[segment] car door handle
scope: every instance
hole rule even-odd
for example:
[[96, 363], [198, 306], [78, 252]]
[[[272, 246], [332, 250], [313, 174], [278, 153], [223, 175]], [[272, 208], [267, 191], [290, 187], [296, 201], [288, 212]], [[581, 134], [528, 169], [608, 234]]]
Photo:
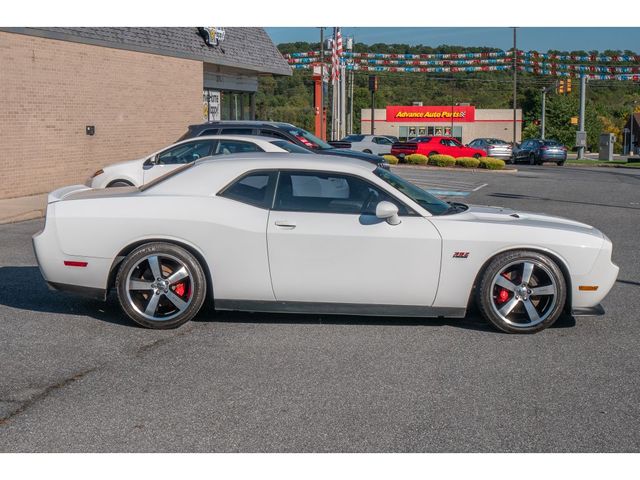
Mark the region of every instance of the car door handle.
[[296, 228], [296, 224], [292, 222], [288, 221], [280, 220], [279, 221], [275, 221], [275, 225], [282, 228], [283, 229], [292, 229]]

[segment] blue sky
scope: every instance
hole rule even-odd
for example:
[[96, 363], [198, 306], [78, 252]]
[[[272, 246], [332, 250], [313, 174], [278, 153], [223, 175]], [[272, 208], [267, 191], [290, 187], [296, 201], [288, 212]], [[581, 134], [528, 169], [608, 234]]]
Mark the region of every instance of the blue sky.
[[[397, 28], [371, 27], [342, 27], [343, 36], [354, 36], [356, 42], [371, 43], [407, 43], [412, 45], [421, 44], [435, 47], [442, 44], [466, 46], [488, 46], [506, 50], [512, 47], [512, 29], [504, 27], [477, 27], [455, 28], [451, 27]], [[524, 50], [536, 50], [542, 52], [550, 50], [595, 50], [602, 51], [607, 49], [640, 51], [640, 28], [627, 28], [621, 27], [609, 28], [565, 27], [548, 28], [542, 27], [524, 27], [518, 29], [518, 48]], [[310, 27], [273, 27], [265, 28], [275, 43], [299, 41], [317, 41], [319, 37], [319, 29]], [[327, 28], [324, 35], [330, 35], [331, 29]]]

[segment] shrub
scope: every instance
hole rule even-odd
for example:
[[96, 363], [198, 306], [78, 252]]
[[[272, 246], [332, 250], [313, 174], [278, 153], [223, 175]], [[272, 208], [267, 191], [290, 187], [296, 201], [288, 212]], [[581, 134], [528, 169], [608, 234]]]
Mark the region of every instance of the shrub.
[[456, 165], [465, 168], [478, 168], [480, 164], [480, 160], [472, 157], [460, 157], [456, 159]]
[[495, 170], [499, 170], [505, 168], [505, 162], [502, 160], [489, 157], [485, 157], [480, 159], [480, 168]]
[[395, 165], [399, 163], [399, 159], [397, 157], [393, 155], [387, 154], [388, 155], [383, 155], [383, 158], [390, 164]]
[[447, 155], [436, 154], [429, 157], [428, 162], [429, 165], [437, 166], [442, 167], [453, 167], [456, 163], [455, 158], [451, 156]]
[[411, 154], [405, 156], [405, 161], [406, 159], [407, 163], [418, 165], [426, 165], [428, 161], [428, 157], [424, 155], [420, 154]]

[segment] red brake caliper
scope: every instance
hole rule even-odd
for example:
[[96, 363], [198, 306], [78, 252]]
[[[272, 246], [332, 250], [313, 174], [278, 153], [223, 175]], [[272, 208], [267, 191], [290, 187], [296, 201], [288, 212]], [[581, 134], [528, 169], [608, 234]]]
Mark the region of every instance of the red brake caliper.
[[[506, 289], [501, 287], [498, 294], [497, 298], [497, 302], [500, 303], [505, 303], [509, 298], [509, 291]], [[502, 276], [508, 280], [511, 280], [507, 274], [508, 273], [503, 273]]]
[[185, 286], [183, 282], [177, 283], [174, 289], [175, 292], [178, 296], [183, 297], [185, 292]]
[[501, 288], [498, 295], [497, 299], [498, 303], [504, 303], [508, 300], [509, 296], [509, 293], [507, 289]]

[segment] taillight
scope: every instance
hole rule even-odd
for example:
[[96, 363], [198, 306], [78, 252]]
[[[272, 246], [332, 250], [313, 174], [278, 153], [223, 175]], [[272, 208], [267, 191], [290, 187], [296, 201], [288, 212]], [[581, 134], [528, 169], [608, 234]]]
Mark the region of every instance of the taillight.
[[548, 150], [548, 147], [544, 146], [539, 148], [541, 149], [539, 150]]
[[302, 136], [296, 136], [296, 138], [300, 141], [306, 146], [310, 148], [317, 148], [317, 146]]

